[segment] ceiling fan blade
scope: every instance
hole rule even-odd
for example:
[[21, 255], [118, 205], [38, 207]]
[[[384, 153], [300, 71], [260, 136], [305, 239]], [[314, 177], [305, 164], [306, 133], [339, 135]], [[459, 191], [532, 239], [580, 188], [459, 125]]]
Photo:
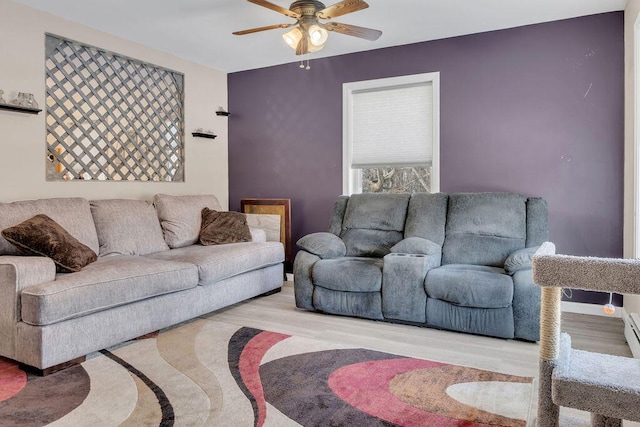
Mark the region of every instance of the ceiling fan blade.
[[270, 9], [282, 14], [291, 18], [297, 19], [301, 17], [301, 15], [288, 9], [282, 7], [265, 0], [247, 0], [251, 3]]
[[370, 7], [365, 1], [361, 0], [344, 0], [317, 12], [316, 13], [316, 17], [323, 19], [330, 19], [361, 10]]
[[297, 24], [295, 23], [291, 23], [293, 24], [279, 24], [262, 27], [233, 32], [232, 34], [237, 35], [242, 35], [254, 33], [269, 30], [283, 28], [287, 28]]
[[305, 32], [303, 35], [296, 48], [296, 55], [301, 55], [309, 53], [309, 49], [308, 51], [309, 45], [308, 37]]
[[329, 22], [331, 23], [324, 24], [324, 28], [329, 31], [333, 31], [347, 35], [362, 38], [367, 40], [374, 41], [378, 39], [382, 35], [382, 31], [372, 29], [368, 28], [345, 24], [338, 23], [334, 22]]

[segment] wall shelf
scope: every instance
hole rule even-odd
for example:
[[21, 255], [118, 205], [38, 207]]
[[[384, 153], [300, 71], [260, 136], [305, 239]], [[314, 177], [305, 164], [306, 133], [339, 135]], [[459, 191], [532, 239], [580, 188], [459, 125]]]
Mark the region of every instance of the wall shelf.
[[37, 114], [43, 110], [35, 108], [21, 106], [10, 104], [8, 104], [0, 103], [0, 110], [4, 110], [13, 111], [31, 114], [37, 115]]
[[214, 139], [218, 136], [214, 134], [213, 134], [198, 132], [192, 132], [192, 136], [195, 137], [205, 138], [210, 139]]

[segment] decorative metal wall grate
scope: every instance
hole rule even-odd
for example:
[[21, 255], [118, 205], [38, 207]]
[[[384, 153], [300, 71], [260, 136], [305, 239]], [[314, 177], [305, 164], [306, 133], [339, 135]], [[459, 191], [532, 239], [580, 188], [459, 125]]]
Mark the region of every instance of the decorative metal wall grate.
[[184, 150], [183, 75], [169, 70], [55, 36], [46, 35], [46, 80], [47, 180], [180, 181], [184, 181]]

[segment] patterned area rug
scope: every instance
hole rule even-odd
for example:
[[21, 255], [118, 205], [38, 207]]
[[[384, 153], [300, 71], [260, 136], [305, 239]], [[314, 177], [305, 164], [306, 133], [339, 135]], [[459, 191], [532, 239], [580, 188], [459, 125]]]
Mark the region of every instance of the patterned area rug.
[[11, 426], [299, 426], [526, 426], [532, 393], [532, 378], [507, 375], [431, 361], [411, 358], [360, 348], [350, 348], [320, 341], [200, 319], [161, 332], [157, 337], [135, 341], [98, 353], [82, 364], [43, 378], [27, 375], [12, 362], [0, 359], [0, 426]]

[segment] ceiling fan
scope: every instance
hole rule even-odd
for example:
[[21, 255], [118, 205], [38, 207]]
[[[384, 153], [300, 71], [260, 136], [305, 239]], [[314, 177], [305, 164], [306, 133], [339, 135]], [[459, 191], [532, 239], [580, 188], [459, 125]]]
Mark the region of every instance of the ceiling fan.
[[296, 0], [287, 9], [265, 0], [247, 0], [250, 2], [275, 11], [291, 18], [296, 19], [296, 23], [279, 24], [233, 32], [234, 35], [244, 35], [273, 29], [295, 27], [283, 35], [285, 42], [296, 50], [297, 55], [315, 52], [323, 48], [328, 37], [328, 31], [331, 31], [372, 41], [376, 40], [382, 35], [382, 31], [335, 22], [321, 22], [321, 20], [327, 20], [370, 7], [364, 0], [344, 0], [326, 8], [322, 2], [315, 0]]

